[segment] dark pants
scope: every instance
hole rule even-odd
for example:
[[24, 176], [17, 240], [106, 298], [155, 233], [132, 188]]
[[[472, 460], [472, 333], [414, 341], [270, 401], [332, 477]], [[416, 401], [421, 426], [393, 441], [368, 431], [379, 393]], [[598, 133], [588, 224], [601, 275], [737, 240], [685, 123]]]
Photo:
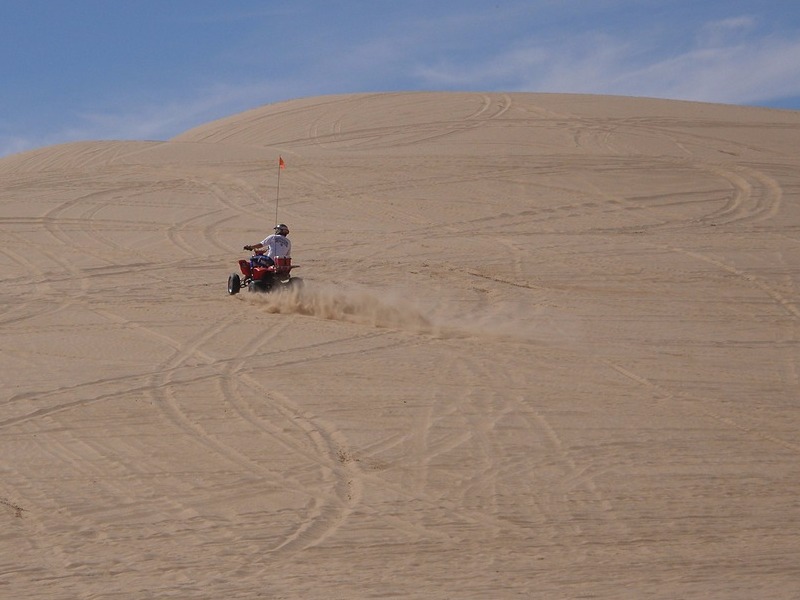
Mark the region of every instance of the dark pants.
[[265, 267], [274, 265], [273, 259], [265, 255], [259, 255], [251, 257], [251, 267], [260, 266], [265, 266]]

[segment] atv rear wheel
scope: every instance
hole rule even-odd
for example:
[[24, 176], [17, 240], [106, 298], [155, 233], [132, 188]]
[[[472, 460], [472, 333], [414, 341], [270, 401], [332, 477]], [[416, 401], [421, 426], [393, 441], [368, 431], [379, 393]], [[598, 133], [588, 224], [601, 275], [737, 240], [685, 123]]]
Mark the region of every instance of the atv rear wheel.
[[240, 290], [241, 286], [241, 279], [239, 273], [232, 273], [228, 279], [228, 285], [227, 290], [229, 295], [233, 295], [237, 294]]
[[256, 281], [250, 281], [248, 285], [248, 292], [256, 292], [265, 293], [270, 291], [272, 287], [271, 283], [263, 280]]

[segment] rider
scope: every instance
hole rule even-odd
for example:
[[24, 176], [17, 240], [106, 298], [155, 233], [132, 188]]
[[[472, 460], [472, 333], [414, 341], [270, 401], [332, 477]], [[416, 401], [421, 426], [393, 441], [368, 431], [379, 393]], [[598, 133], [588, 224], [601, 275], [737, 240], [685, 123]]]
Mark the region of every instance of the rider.
[[242, 249], [253, 251], [263, 250], [255, 256], [251, 258], [251, 264], [255, 265], [270, 266], [274, 264], [274, 257], [290, 257], [291, 253], [291, 242], [288, 238], [289, 230], [287, 226], [282, 223], [274, 227], [274, 234], [268, 236], [262, 242], [252, 245], [245, 245]]

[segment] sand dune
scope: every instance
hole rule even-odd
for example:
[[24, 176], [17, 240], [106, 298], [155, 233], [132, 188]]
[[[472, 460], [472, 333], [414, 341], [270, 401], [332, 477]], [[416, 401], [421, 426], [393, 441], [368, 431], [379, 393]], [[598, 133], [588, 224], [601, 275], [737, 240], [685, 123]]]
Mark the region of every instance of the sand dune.
[[[786, 598], [800, 595], [800, 278], [800, 112], [633, 98], [539, 94], [397, 93], [310, 98], [266, 106], [202, 126], [165, 142], [85, 142], [45, 148], [0, 160], [0, 255], [3, 389], [0, 416], [0, 596], [4, 598]], [[282, 295], [226, 294], [225, 283], [245, 245], [262, 239], [275, 222], [278, 156], [284, 157], [277, 216], [289, 225], [303, 287]]]

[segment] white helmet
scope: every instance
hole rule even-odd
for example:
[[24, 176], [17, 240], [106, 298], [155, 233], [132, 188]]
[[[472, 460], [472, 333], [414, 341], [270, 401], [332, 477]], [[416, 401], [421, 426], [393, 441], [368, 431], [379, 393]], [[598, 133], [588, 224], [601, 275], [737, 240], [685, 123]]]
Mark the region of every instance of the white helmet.
[[284, 224], [280, 224], [274, 227], [274, 229], [275, 233], [281, 235], [285, 236], [289, 234], [289, 228]]

